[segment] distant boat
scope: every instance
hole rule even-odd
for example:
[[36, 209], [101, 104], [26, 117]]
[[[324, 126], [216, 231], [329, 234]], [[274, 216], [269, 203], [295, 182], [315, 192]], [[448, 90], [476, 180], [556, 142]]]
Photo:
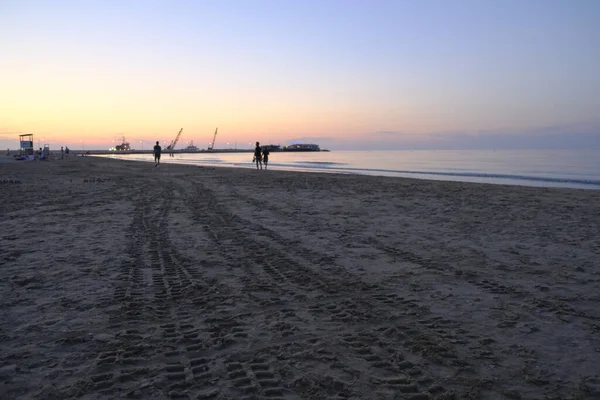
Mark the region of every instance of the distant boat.
[[315, 144], [293, 144], [291, 145], [285, 146], [283, 147], [283, 151], [296, 152], [316, 152], [321, 151], [319, 145]]
[[126, 141], [125, 137], [123, 135], [122, 139], [122, 143], [120, 145], [116, 145], [115, 148], [116, 151], [127, 151], [131, 150], [130, 145], [130, 143]]
[[194, 142], [192, 140], [189, 145], [183, 150], [186, 151], [197, 151], [200, 149], [192, 143]]
[[262, 145], [261, 147], [262, 151], [267, 150], [271, 152], [277, 152], [282, 151], [282, 149], [280, 145], [275, 145], [272, 144], [268, 145]]

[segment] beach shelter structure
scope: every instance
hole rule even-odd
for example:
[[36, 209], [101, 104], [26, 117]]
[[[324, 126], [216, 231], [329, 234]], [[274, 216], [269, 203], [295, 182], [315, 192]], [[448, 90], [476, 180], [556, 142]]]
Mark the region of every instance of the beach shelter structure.
[[19, 134], [20, 149], [22, 154], [26, 156], [32, 155], [34, 154], [33, 139], [33, 134], [21, 134], [20, 136]]

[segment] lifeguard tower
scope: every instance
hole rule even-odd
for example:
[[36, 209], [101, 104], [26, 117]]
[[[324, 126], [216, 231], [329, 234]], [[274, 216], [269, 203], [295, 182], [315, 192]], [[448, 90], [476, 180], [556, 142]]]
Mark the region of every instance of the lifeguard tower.
[[34, 155], [33, 138], [33, 134], [21, 134], [23, 135], [19, 135], [20, 146], [20, 150], [23, 156], [32, 156]]

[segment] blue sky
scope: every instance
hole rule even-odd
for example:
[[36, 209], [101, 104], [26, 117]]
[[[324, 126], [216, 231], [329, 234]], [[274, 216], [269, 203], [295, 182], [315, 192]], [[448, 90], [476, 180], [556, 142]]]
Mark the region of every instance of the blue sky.
[[87, 140], [89, 148], [103, 148], [124, 134], [131, 142], [169, 140], [184, 126], [184, 140], [193, 140], [203, 148], [218, 125], [220, 143], [270, 141], [283, 144], [297, 140], [319, 140], [331, 148], [430, 148], [495, 147], [542, 147], [552, 142], [554, 147], [600, 147], [600, 22], [600, 1], [580, 0], [476, 1], [472, 0], [422, 1], [285, 0], [275, 1], [20, 1], [0, 0], [0, 146], [15, 147], [14, 132], [32, 133], [57, 146]]

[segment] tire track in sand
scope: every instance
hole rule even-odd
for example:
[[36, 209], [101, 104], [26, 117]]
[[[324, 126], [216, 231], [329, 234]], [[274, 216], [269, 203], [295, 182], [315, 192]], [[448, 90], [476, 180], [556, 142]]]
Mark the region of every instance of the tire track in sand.
[[[447, 365], [456, 365], [473, 372], [471, 364], [476, 365], [478, 360], [483, 360], [486, 365], [497, 362], [502, 358], [502, 349], [491, 339], [474, 335], [456, 321], [443, 317], [429, 317], [413, 311], [411, 323], [397, 324], [390, 332], [396, 332], [390, 336], [403, 341], [411, 350], [436, 363]], [[449, 278], [461, 278], [462, 284], [470, 284], [493, 296], [518, 296], [533, 297], [532, 301], [534, 309], [532, 314], [536, 313], [535, 309], [553, 312], [561, 319], [570, 316], [575, 316], [589, 319], [589, 316], [563, 304], [536, 298], [530, 293], [509, 285], [505, 285], [492, 279], [478, 279], [471, 274], [464, 276], [457, 274]], [[241, 205], [243, 201], [261, 212], [261, 217], [267, 220], [294, 219], [307, 233], [329, 228], [319, 217], [308, 213], [301, 218], [297, 218], [299, 208], [286, 204], [286, 208], [249, 196], [245, 196], [231, 187], [228, 193]], [[436, 271], [452, 271], [454, 266], [444, 261], [420, 256], [413, 252], [384, 244], [378, 237], [363, 237], [359, 234], [354, 234], [352, 239], [388, 255], [395, 262], [408, 262], [436, 273]], [[505, 320], [506, 313], [491, 314], [504, 316], [496, 326], [501, 329], [509, 329], [517, 326], [517, 320]], [[388, 293], [371, 296], [385, 302], [397, 305]], [[493, 262], [485, 257], [484, 253], [478, 254], [489, 263]], [[331, 308], [336, 310], [340, 308], [337, 304], [331, 304]], [[484, 379], [479, 385], [486, 386], [488, 382]], [[272, 215], [264, 215], [265, 210], [269, 211]], [[416, 326], [420, 329], [411, 329]], [[405, 332], [411, 332], [408, 336]], [[348, 318], [342, 314], [344, 319]]]
[[[306, 249], [300, 249], [301, 257], [297, 257], [296, 247], [286, 250], [290, 242], [266, 228], [231, 213], [217, 202], [216, 196], [206, 188], [199, 189], [188, 197], [188, 203], [197, 221], [201, 222], [215, 242], [231, 242], [244, 249], [243, 256], [229, 254], [224, 257], [230, 268], [238, 268], [243, 270], [247, 277], [247, 283], [265, 286], [260, 274], [251, 266], [259, 266], [272, 280], [268, 289], [279, 295], [286, 295], [292, 299], [313, 300], [294, 304], [302, 308], [302, 312], [309, 315], [321, 324], [341, 324], [355, 328], [355, 321], [371, 322], [375, 315], [374, 310], [387, 317], [386, 327], [392, 319], [399, 324], [404, 314], [390, 310], [400, 304], [405, 308], [419, 308], [414, 303], [369, 286], [358, 280], [354, 281], [352, 287], [361, 287], [366, 298], [356, 302], [350, 296], [356, 292], [348, 287], [348, 281], [321, 274], [309, 267], [298, 262], [297, 259], [320, 260], [320, 255], [312, 253], [305, 258]], [[416, 392], [409, 395], [416, 398], [448, 396], [451, 394], [440, 384], [427, 387], [410, 377], [403, 380], [389, 381], [390, 385], [401, 385], [408, 381]], [[419, 371], [427, 371], [426, 363], [416, 353], [409, 356], [422, 365]], [[391, 343], [381, 332], [373, 330], [372, 335], [380, 341]], [[446, 348], [442, 356], [456, 361], [457, 357]], [[397, 369], [392, 365], [387, 373], [393, 375], [398, 373]], [[348, 351], [338, 344], [332, 348]], [[441, 379], [428, 378], [428, 382], [436, 382]], [[257, 239], [261, 235], [267, 237], [268, 241]], [[269, 262], [265, 262], [265, 254], [269, 255]], [[340, 295], [344, 297], [335, 301], [334, 297]], [[449, 362], [446, 367], [452, 368], [453, 364]], [[195, 204], [202, 204], [202, 209], [198, 208]], [[251, 235], [255, 231], [260, 233]]]

